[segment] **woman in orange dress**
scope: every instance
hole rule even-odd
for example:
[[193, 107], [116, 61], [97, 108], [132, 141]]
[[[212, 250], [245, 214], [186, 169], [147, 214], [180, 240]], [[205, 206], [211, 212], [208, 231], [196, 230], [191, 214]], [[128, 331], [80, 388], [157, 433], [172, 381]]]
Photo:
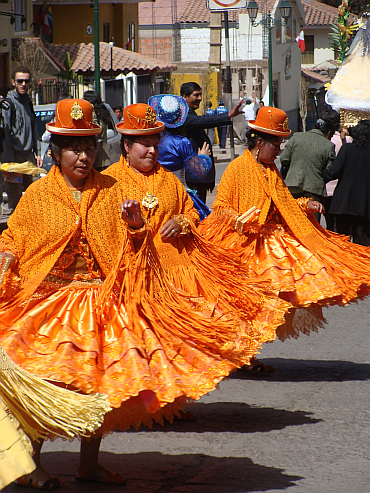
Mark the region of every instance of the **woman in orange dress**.
[[322, 307], [336, 304], [343, 305], [362, 297], [370, 291], [370, 253], [368, 249], [350, 243], [347, 238], [325, 230], [316, 221], [312, 214], [316, 212], [324, 213], [324, 208], [320, 203], [306, 198], [294, 199], [285, 185], [274, 162], [279, 153], [283, 138], [290, 135], [286, 113], [277, 108], [263, 106], [258, 113], [256, 120], [249, 122], [248, 139], [248, 149], [228, 166], [223, 175], [218, 189], [212, 212], [200, 225], [199, 232], [214, 244], [235, 252], [248, 268], [251, 275], [258, 275], [270, 280], [272, 288], [283, 298], [291, 302], [295, 308], [287, 315], [286, 323], [277, 329], [277, 336], [282, 340], [291, 337], [297, 338], [300, 333], [308, 334], [312, 330], [317, 331], [323, 324]]
[[[172, 173], [158, 167], [156, 160], [157, 151], [143, 144], [133, 145], [130, 152], [130, 167], [123, 165], [125, 180], [121, 183], [111, 176], [101, 174], [92, 169], [99, 126], [92, 123], [92, 105], [86, 101], [69, 99], [57, 102], [55, 123], [48, 124], [54, 165], [46, 177], [37, 181], [28, 189], [8, 222], [8, 229], [0, 236], [0, 249], [13, 259], [0, 303], [0, 343], [18, 365], [44, 378], [52, 379], [84, 393], [106, 393], [112, 408], [93, 440], [82, 440], [78, 480], [123, 484], [123, 478], [99, 465], [98, 457], [101, 438], [106, 433], [172, 419], [187, 402], [198, 398], [211, 390], [230, 372], [247, 362], [263, 342], [275, 338], [275, 328], [282, 323], [289, 304], [266, 291], [264, 282], [247, 279], [237, 259], [228, 258], [215, 247], [214, 252], [207, 252], [208, 244], [191, 232], [199, 218], [184, 188]], [[158, 142], [158, 134], [164, 127], [144, 104], [148, 129], [144, 137]], [[30, 476], [34, 487], [50, 478], [40, 463], [40, 445], [35, 444], [37, 470]], [[134, 172], [137, 163], [144, 165], [145, 173]], [[161, 253], [156, 247], [161, 236], [164, 247]], [[198, 273], [193, 266], [196, 262], [203, 266]], [[141, 121], [139, 115], [133, 115], [134, 122]], [[223, 286], [218, 285], [223, 274]]]
[[[261, 303], [260, 297], [263, 291], [259, 286], [260, 280], [255, 277], [251, 280], [237, 258], [224, 250], [212, 246], [197, 234], [196, 227], [199, 223], [199, 215], [184, 187], [172, 172], [161, 166], [157, 160], [158, 154], [159, 134], [164, 128], [163, 124], [156, 123], [155, 111], [149, 104], [135, 104], [125, 108], [123, 112], [123, 121], [115, 126], [122, 135], [121, 143], [122, 155], [120, 161], [109, 167], [104, 173], [116, 179], [123, 190], [124, 195], [140, 203], [144, 226], [149, 232], [142, 247], [144, 263], [148, 256], [152, 259], [153, 267], [157, 261], [161, 277], [161, 282], [168, 282], [181, 292], [196, 299], [205, 297], [213, 306], [212, 310], [228, 313], [232, 322], [231, 312], [255, 328], [256, 341], [248, 341], [245, 349], [252, 357], [252, 351], [248, 347], [254, 346], [259, 338], [261, 343], [274, 337], [275, 328], [279, 325], [282, 307], [278, 307], [278, 318], [274, 319], [274, 314], [265, 309], [271, 303], [277, 302], [266, 291], [262, 310], [256, 307]], [[193, 328], [199, 336], [201, 330], [195, 326], [195, 320], [191, 327], [187, 327], [185, 333], [191, 335]], [[168, 317], [167, 312], [162, 312], [161, 317]], [[206, 305], [201, 309], [207, 313]], [[290, 307], [285, 304], [284, 311]]]

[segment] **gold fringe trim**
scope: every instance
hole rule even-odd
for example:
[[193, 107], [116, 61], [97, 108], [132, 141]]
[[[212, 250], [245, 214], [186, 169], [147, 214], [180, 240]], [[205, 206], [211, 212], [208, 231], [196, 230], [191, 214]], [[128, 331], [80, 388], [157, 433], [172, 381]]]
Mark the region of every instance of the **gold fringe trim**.
[[112, 409], [106, 397], [100, 394], [85, 395], [56, 386], [18, 367], [7, 355], [0, 346], [0, 393], [5, 404], [25, 432], [31, 439], [48, 438], [52, 436], [58, 436], [66, 438], [72, 438], [76, 436], [91, 436], [101, 425], [107, 412]]

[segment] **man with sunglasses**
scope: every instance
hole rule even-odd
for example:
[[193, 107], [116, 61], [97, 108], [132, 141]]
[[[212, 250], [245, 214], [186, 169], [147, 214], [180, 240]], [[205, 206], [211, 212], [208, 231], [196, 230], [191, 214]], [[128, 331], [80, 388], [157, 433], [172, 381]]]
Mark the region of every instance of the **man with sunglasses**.
[[[6, 100], [9, 104], [9, 109], [3, 112], [5, 123], [5, 134], [3, 162], [22, 163], [28, 161], [40, 167], [42, 166], [41, 149], [37, 131], [36, 122], [32, 101], [28, 94], [31, 80], [31, 74], [30, 69], [26, 66], [21, 65], [15, 68], [12, 73], [12, 84], [14, 89], [8, 92]], [[11, 214], [14, 210], [22, 195], [22, 193], [32, 182], [32, 177], [24, 174], [19, 176], [15, 173], [7, 173], [5, 177], [5, 190], [8, 196], [8, 206], [2, 208], [3, 214]]]

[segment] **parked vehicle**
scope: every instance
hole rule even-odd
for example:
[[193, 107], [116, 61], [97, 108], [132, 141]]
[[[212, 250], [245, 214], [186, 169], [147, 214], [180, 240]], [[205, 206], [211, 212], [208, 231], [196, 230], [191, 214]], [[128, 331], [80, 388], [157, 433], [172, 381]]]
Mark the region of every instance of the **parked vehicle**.
[[[34, 107], [36, 118], [36, 122], [39, 139], [41, 142], [41, 155], [43, 156], [44, 162], [43, 166], [48, 172], [52, 165], [51, 158], [47, 155], [48, 147], [49, 147], [48, 142], [44, 142], [42, 138], [46, 130], [45, 125], [50, 122], [54, 121], [56, 103], [50, 103], [52, 104], [38, 105]], [[111, 116], [111, 120], [108, 125], [107, 138], [109, 149], [110, 162], [112, 164], [119, 161], [121, 155], [120, 140], [120, 135], [116, 130], [115, 126], [118, 122], [117, 118], [112, 109], [106, 102], [105, 104]]]

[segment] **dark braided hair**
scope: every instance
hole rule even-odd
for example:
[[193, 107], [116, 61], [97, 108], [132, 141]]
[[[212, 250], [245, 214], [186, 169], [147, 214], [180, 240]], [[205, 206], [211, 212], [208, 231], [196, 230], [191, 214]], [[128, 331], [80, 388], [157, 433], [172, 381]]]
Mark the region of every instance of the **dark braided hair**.
[[265, 141], [270, 142], [274, 142], [272, 143], [278, 142], [279, 138], [279, 137], [249, 128], [246, 132], [247, 144], [249, 150], [252, 150], [256, 145], [257, 140], [260, 138]]
[[83, 98], [91, 103], [94, 107], [94, 111], [99, 124], [103, 123], [110, 124], [110, 115], [109, 111], [102, 101], [100, 95], [96, 92], [92, 90], [89, 90], [84, 92]]

